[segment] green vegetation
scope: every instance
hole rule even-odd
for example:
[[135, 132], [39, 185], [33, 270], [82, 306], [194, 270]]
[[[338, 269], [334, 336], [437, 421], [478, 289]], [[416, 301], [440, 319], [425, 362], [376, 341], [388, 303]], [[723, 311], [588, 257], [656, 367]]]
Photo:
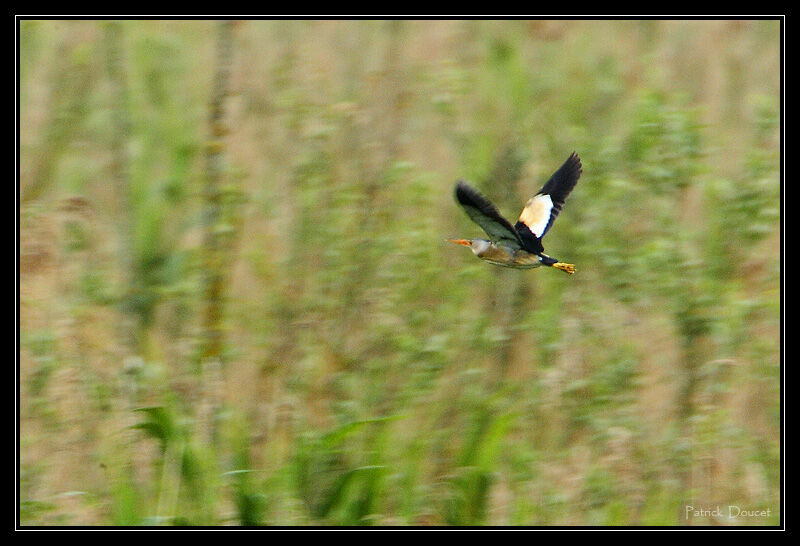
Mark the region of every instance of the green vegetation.
[[[26, 525], [776, 525], [780, 519], [780, 342], [779, 25], [778, 21], [244, 22], [222, 28], [213, 21], [22, 21], [20, 25], [21, 176], [20, 241], [20, 521]], [[482, 235], [452, 199], [454, 181], [464, 177], [479, 187], [511, 218], [574, 149], [583, 160], [584, 174], [545, 243], [546, 252], [579, 267], [572, 277], [553, 270], [518, 271], [488, 266], [444, 239]], [[770, 516], [733, 520], [686, 514], [686, 506], [769, 510]]]

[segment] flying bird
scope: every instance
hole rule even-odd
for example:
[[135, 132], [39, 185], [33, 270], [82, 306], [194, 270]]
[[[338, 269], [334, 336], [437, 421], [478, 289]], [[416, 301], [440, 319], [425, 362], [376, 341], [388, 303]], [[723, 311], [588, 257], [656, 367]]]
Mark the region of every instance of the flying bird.
[[487, 233], [490, 239], [447, 239], [452, 243], [469, 247], [477, 257], [492, 264], [519, 269], [528, 269], [543, 266], [551, 266], [572, 275], [576, 271], [575, 266], [544, 254], [542, 239], [551, 227], [560, 212], [567, 197], [575, 186], [582, 172], [582, 164], [577, 154], [573, 153], [544, 185], [540, 191], [529, 199], [521, 213], [517, 222], [513, 225], [499, 213], [498, 209], [484, 196], [466, 183], [460, 180], [456, 183], [455, 196], [457, 201], [471, 219]]

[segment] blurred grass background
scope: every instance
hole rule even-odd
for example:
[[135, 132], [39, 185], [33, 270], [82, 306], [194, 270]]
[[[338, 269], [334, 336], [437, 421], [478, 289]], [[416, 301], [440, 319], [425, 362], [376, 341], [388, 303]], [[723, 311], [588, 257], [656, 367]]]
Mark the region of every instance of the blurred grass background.
[[[598, 525], [773, 524], [779, 523], [780, 439], [779, 21], [252, 21], [226, 25], [211, 21], [21, 21], [20, 25], [20, 522], [29, 525]], [[579, 267], [574, 277], [552, 270], [518, 271], [489, 266], [443, 239], [483, 235], [452, 200], [453, 181], [463, 176], [482, 189], [510, 219], [574, 149], [582, 158], [585, 173], [544, 245], [548, 253]], [[741, 520], [686, 516], [685, 506], [771, 509], [770, 517]], [[225, 109], [210, 114], [216, 99]]]

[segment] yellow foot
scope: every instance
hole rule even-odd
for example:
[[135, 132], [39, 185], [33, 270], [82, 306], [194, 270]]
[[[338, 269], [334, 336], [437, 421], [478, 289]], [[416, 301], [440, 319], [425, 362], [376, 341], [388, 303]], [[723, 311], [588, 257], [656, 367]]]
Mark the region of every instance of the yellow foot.
[[574, 265], [573, 264], [558, 262], [552, 265], [552, 267], [554, 267], [563, 271], [571, 275], [571, 274], [575, 273], [576, 269]]

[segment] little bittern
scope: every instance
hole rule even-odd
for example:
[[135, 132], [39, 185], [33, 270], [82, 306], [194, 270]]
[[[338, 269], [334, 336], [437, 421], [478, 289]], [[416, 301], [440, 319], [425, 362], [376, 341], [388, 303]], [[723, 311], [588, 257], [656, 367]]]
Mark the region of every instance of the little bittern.
[[468, 216], [488, 234], [491, 239], [448, 239], [449, 242], [469, 247], [477, 257], [495, 265], [521, 269], [526, 269], [544, 266], [554, 267], [570, 274], [575, 272], [575, 265], [562, 262], [545, 254], [541, 240], [550, 228], [558, 215], [567, 197], [575, 186], [582, 172], [582, 166], [579, 158], [574, 152], [545, 184], [540, 191], [528, 200], [517, 222], [513, 225], [501, 215], [495, 206], [479, 192], [462, 181], [457, 182], [455, 192], [456, 199]]

